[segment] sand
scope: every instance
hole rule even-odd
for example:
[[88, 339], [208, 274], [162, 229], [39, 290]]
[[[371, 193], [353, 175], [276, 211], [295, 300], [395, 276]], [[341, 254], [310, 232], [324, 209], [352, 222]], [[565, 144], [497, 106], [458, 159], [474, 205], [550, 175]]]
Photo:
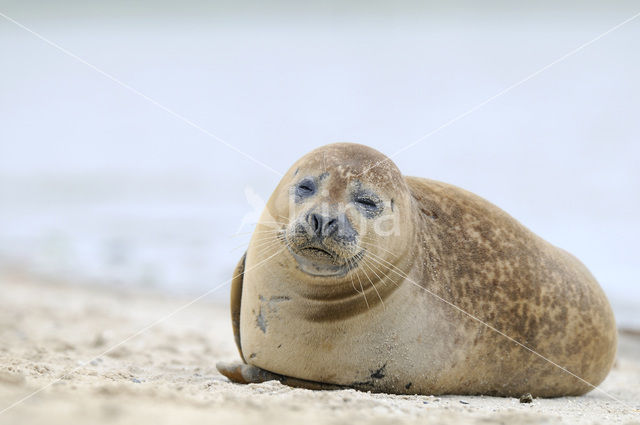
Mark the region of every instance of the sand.
[[535, 400], [530, 404], [521, 404], [517, 399], [461, 396], [401, 396], [365, 393], [351, 390], [321, 392], [289, 388], [275, 382], [244, 386], [231, 384], [215, 370], [215, 361], [237, 359], [227, 307], [205, 297], [160, 322], [156, 322], [192, 300], [149, 292], [113, 290], [106, 288], [46, 281], [14, 273], [0, 276], [0, 424], [134, 423], [138, 424], [241, 423], [282, 424], [286, 423], [331, 424], [362, 422], [378, 424], [431, 423], [451, 424], [464, 423], [492, 424], [529, 423], [603, 423], [640, 424], [640, 335], [621, 334], [619, 353], [615, 368], [601, 387], [620, 402], [596, 390], [583, 397]]

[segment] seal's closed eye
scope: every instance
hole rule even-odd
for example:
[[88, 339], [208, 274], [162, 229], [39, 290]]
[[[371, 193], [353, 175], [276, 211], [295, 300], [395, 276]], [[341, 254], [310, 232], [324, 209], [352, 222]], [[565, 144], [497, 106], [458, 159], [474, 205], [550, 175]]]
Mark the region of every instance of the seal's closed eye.
[[295, 195], [298, 200], [311, 196], [316, 193], [316, 186], [315, 182], [312, 178], [308, 177], [300, 181], [295, 188]]
[[370, 209], [375, 209], [378, 207], [375, 201], [374, 201], [369, 198], [359, 198], [354, 201], [360, 204], [360, 205]]
[[378, 215], [382, 210], [382, 202], [379, 197], [372, 193], [368, 192], [357, 192], [353, 197], [353, 201], [356, 206], [363, 212], [366, 217], [371, 218]]

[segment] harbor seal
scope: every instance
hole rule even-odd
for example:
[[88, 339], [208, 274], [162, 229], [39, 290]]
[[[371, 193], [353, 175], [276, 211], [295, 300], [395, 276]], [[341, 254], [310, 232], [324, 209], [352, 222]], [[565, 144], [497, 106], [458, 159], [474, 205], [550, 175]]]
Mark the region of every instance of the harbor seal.
[[549, 397], [584, 394], [604, 380], [615, 358], [617, 336], [614, 317], [605, 294], [587, 268], [571, 254], [544, 241], [498, 207], [463, 189], [437, 181], [404, 176], [384, 154], [363, 145], [341, 143], [320, 147], [298, 160], [282, 179], [267, 204], [245, 253], [234, 272], [231, 294], [231, 316], [236, 343], [243, 363], [217, 364], [218, 370], [234, 382], [249, 383], [275, 379], [292, 386], [321, 389], [346, 388], [401, 394], [452, 394]]

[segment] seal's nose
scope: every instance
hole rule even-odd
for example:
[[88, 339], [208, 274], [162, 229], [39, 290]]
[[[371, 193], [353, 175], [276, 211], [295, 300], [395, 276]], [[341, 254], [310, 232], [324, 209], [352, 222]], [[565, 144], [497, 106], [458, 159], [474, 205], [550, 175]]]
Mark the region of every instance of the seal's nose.
[[349, 241], [355, 237], [356, 233], [345, 214], [342, 214], [338, 216], [327, 216], [317, 213], [309, 213], [307, 217], [307, 221], [314, 236], [321, 237], [333, 237], [337, 239], [343, 239]]
[[324, 216], [318, 213], [310, 213], [308, 216], [308, 222], [314, 235], [323, 237], [330, 236], [338, 230], [338, 220], [333, 217]]

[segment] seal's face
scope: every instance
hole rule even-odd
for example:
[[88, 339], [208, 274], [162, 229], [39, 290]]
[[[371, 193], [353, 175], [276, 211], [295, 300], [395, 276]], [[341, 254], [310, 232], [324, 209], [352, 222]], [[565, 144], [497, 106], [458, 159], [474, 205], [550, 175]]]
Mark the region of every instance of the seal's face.
[[391, 161], [370, 169], [386, 157], [376, 151], [360, 145], [337, 144], [323, 147], [307, 155], [297, 162], [280, 184], [277, 205], [283, 206], [286, 195], [288, 211], [274, 211], [273, 216], [288, 219], [281, 228], [280, 237], [295, 260], [298, 269], [308, 275], [318, 278], [339, 278], [366, 266], [371, 277], [375, 272], [372, 262], [382, 263], [386, 256], [384, 246], [391, 250], [401, 239], [401, 232], [408, 226], [401, 226], [403, 205], [408, 203], [407, 191], [402, 176]]
[[341, 276], [356, 267], [364, 254], [364, 250], [361, 244], [361, 233], [364, 227], [359, 221], [363, 219], [372, 219], [381, 214], [384, 209], [384, 203], [380, 196], [372, 190], [364, 190], [358, 180], [348, 182], [336, 176], [332, 177], [330, 171], [325, 171], [318, 175], [305, 175], [294, 181], [290, 188], [290, 197], [295, 207], [295, 219], [291, 220], [285, 235], [288, 247], [296, 260], [301, 270], [308, 274], [316, 276]]

